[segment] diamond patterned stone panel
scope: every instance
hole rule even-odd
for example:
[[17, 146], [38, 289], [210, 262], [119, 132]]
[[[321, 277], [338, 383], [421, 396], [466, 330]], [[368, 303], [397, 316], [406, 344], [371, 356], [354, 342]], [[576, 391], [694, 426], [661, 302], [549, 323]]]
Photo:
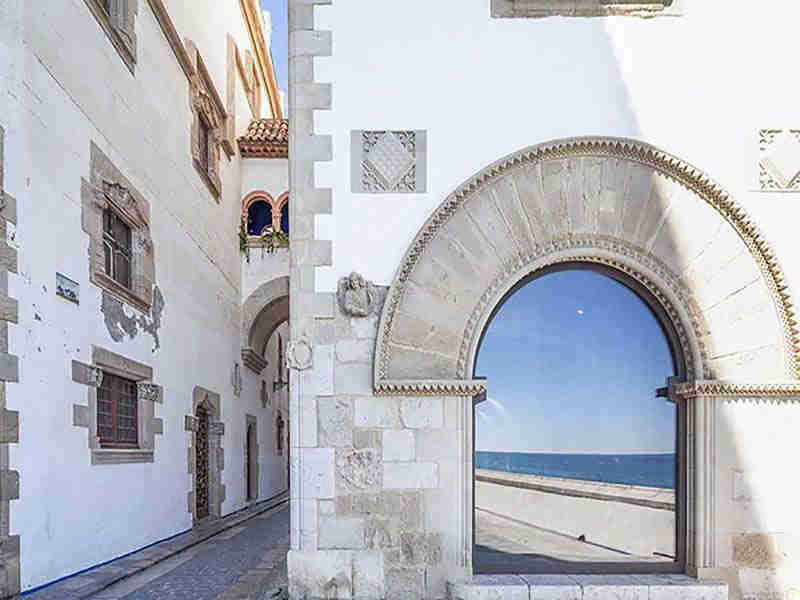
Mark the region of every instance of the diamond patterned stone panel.
[[426, 191], [427, 159], [426, 132], [418, 130], [400, 131], [368, 131], [358, 130], [351, 133], [352, 189], [353, 193], [422, 193]]

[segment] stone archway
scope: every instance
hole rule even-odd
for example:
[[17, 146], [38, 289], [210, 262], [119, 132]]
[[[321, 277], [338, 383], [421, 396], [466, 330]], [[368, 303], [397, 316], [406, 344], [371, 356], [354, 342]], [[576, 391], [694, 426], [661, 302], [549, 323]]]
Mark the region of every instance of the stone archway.
[[260, 285], [247, 299], [242, 306], [241, 353], [243, 363], [255, 373], [260, 374], [266, 366], [266, 361], [263, 356], [265, 347], [272, 334], [278, 326], [289, 319], [289, 276], [282, 276]]
[[487, 382], [471, 378], [480, 337], [495, 308], [517, 283], [546, 268], [573, 262], [602, 265], [624, 274], [649, 292], [674, 327], [686, 365], [681, 382], [671, 381], [668, 394], [688, 404], [684, 443], [688, 465], [686, 569], [695, 576], [712, 575], [717, 564], [715, 514], [717, 510], [715, 399], [792, 396], [800, 376], [800, 337], [788, 287], [776, 258], [752, 221], [724, 190], [703, 173], [679, 159], [641, 142], [614, 138], [577, 138], [534, 146], [508, 156], [480, 172], [447, 197], [415, 237], [396, 274], [381, 315], [375, 354], [373, 383], [375, 395], [428, 396], [459, 396], [459, 447], [447, 450], [462, 458], [465, 470], [456, 477], [462, 492], [457, 507], [458, 531], [451, 532], [460, 550], [459, 566], [471, 570], [472, 508], [472, 398], [486, 392]]
[[494, 306], [518, 280], [542, 267], [575, 260], [605, 264], [626, 273], [650, 289], [674, 320], [689, 361], [687, 380], [730, 379], [764, 382], [799, 378], [800, 339], [795, 315], [783, 273], [767, 243], [744, 211], [711, 179], [685, 162], [644, 143], [614, 138], [578, 138], [531, 147], [502, 159], [475, 176], [450, 195], [428, 220], [409, 248], [392, 286], [381, 319], [376, 350], [375, 389], [378, 394], [479, 393], [483, 384], [469, 380], [479, 335]]

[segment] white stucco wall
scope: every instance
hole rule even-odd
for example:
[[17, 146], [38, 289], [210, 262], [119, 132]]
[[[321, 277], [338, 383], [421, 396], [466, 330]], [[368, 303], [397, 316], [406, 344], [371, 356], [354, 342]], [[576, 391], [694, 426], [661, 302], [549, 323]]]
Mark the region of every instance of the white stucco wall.
[[[222, 197], [214, 201], [191, 164], [189, 138], [190, 113], [188, 83], [147, 2], [139, 1], [136, 26], [139, 59], [132, 77], [83, 1], [51, 0], [44, 3], [12, 2], [0, 17], [3, 61], [8, 59], [7, 47], [14, 47], [15, 69], [1, 69], [0, 124], [6, 128], [6, 189], [19, 200], [19, 216], [13, 244], [19, 251], [19, 274], [9, 276], [9, 295], [19, 300], [19, 324], [9, 327], [9, 351], [20, 358], [20, 382], [6, 385], [8, 408], [19, 411], [22, 432], [19, 443], [10, 445], [10, 467], [20, 472], [20, 499], [12, 501], [10, 533], [21, 535], [22, 591], [126, 553], [192, 527], [186, 499], [193, 482], [186, 466], [190, 434], [184, 430], [184, 416], [192, 412], [192, 390], [198, 385], [221, 394], [221, 420], [225, 423], [223, 483], [227, 492], [222, 515], [244, 507], [244, 442], [246, 414], [258, 416], [262, 499], [286, 490], [285, 459], [274, 458], [274, 418], [246, 377], [240, 397], [233, 395], [232, 372], [240, 357], [241, 266], [237, 240], [242, 190], [241, 161], [221, 158]], [[114, 342], [103, 320], [100, 289], [89, 282], [88, 238], [81, 228], [81, 178], [89, 179], [89, 144], [94, 141], [149, 202], [157, 284], [165, 299], [158, 349], [146, 332]], [[163, 435], [155, 435], [155, 463], [91, 466], [86, 428], [73, 426], [73, 405], [87, 403], [87, 388], [71, 380], [71, 361], [91, 362], [92, 344], [152, 366], [154, 382], [164, 387], [164, 403], [155, 405], [155, 416], [163, 421]], [[226, 33], [232, 33], [242, 52], [249, 44], [238, 3], [209, 2], [171, 2], [167, 4], [180, 36], [194, 40], [224, 101], [226, 86]], [[55, 295], [56, 271], [80, 283], [80, 305], [72, 304]]]
[[273, 159], [246, 158], [242, 160], [242, 197], [253, 191], [264, 191], [276, 199], [282, 194], [288, 191], [288, 159], [277, 158]]
[[[694, 164], [722, 183], [754, 217], [776, 249], [795, 289], [800, 289], [800, 263], [794, 251], [794, 225], [800, 211], [792, 195], [754, 193], [756, 182], [757, 130], [764, 127], [790, 127], [796, 120], [797, 83], [785, 75], [792, 70], [794, 59], [788, 49], [800, 8], [780, 0], [761, 2], [756, 10], [734, 7], [725, 0], [686, 1], [686, 15], [679, 18], [491, 19], [488, 0], [465, 0], [457, 4], [414, 0], [400, 3], [339, 2], [315, 8], [315, 28], [333, 31], [333, 57], [315, 57], [315, 81], [333, 83], [333, 110], [315, 113], [316, 133], [333, 135], [333, 162], [316, 164], [316, 185], [333, 188], [334, 216], [317, 217], [318, 239], [333, 239], [333, 268], [318, 268], [317, 290], [333, 291], [337, 278], [355, 268], [380, 285], [390, 283], [408, 244], [435, 207], [457, 186], [485, 166], [520, 148], [557, 138], [586, 135], [627, 136], [649, 142]], [[428, 133], [428, 193], [413, 195], [357, 195], [350, 192], [350, 131], [356, 129], [426, 129]]]

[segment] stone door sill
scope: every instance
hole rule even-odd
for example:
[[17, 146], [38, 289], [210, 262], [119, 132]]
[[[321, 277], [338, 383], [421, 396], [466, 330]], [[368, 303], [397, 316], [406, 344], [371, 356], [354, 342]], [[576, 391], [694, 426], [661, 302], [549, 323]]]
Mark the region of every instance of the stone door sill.
[[610, 598], [623, 598], [630, 600], [728, 600], [728, 584], [721, 581], [702, 581], [683, 575], [631, 575], [476, 575], [466, 581], [448, 582], [448, 596], [453, 600], [487, 600], [491, 598], [501, 598], [505, 600], [537, 600], [542, 597], [551, 600], [588, 600]]

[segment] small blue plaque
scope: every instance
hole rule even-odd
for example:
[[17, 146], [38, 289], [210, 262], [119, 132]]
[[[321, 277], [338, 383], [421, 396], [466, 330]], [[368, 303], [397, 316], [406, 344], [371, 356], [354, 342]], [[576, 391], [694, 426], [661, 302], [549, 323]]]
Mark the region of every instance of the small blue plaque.
[[79, 305], [79, 284], [60, 273], [56, 273], [56, 294]]

